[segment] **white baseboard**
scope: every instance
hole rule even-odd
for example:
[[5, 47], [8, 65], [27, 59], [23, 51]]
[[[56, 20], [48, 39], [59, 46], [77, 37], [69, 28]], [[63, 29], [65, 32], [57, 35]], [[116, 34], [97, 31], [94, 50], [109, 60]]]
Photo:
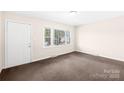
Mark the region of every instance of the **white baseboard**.
[[103, 57], [106, 58], [119, 61], [124, 62], [124, 60], [122, 59], [112, 57], [103, 55], [102, 54], [98, 54], [89, 52], [77, 50], [77, 52], [79, 52], [89, 54], [95, 56]]
[[[30, 63], [31, 63], [42, 60], [50, 58], [52, 58], [62, 55], [73, 52], [74, 51], [70, 51], [68, 52], [62, 53], [55, 55], [53, 55], [45, 57], [39, 58], [34, 60], [30, 60], [32, 61]], [[15, 67], [13, 66], [5, 66], [4, 69], [10, 68], [11, 67]], [[28, 64], [29, 63], [24, 63], [24, 64]], [[23, 64], [19, 64], [22, 65], [23, 65]], [[20, 65], [15, 65], [18, 66]], [[1, 69], [1, 71], [2, 71], [2, 70]]]
[[70, 51], [68, 52], [58, 54], [45, 57], [40, 58], [38, 59], [32, 60], [32, 62], [36, 62], [37, 61], [46, 59], [51, 58], [52, 58], [62, 55], [73, 52], [75, 51]]

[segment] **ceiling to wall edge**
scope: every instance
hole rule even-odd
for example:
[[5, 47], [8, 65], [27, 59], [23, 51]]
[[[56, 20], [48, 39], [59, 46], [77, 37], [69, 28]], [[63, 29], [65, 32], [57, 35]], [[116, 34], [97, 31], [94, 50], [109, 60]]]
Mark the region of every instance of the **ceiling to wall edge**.
[[111, 12], [113, 11], [107, 12], [101, 12], [103, 11], [99, 12], [101, 11], [97, 12], [87, 12], [89, 11], [85, 12], [82, 11], [78, 12], [73, 12], [67, 11], [69, 12], [65, 11], [67, 12], [61, 11], [55, 11], [57, 12], [53, 11], [14, 11], [16, 12], [11, 12], [9, 13], [14, 13], [18, 15], [21, 15], [31, 17], [39, 18], [43, 20], [54, 22], [68, 25], [73, 26], [77, 26], [90, 24], [94, 24], [94, 23], [102, 21], [111, 19], [116, 17], [123, 16], [124, 16], [124, 12]]

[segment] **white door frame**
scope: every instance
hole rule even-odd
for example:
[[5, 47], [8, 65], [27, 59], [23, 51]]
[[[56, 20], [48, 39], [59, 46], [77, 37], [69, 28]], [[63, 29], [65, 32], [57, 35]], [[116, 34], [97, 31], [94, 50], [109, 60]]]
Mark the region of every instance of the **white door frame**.
[[31, 58], [32, 60], [31, 55], [31, 49], [32, 51], [31, 47], [32, 49], [32, 44], [31, 39], [32, 41], [31, 36], [31, 24], [23, 22], [21, 22], [17, 20], [9, 19], [5, 19], [5, 61], [3, 65], [4, 70], [5, 68], [9, 68], [7, 67], [6, 66], [6, 62], [8, 62], [8, 22], [10, 22], [17, 23], [30, 25], [30, 42], [31, 46], [30, 51], [30, 61], [31, 63]]

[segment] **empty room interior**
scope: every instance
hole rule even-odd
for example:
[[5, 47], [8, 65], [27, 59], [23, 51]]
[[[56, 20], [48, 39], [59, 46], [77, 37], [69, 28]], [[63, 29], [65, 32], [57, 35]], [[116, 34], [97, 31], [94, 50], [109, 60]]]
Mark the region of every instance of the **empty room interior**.
[[109, 11], [111, 12], [89, 11], [1, 11], [0, 14], [0, 80], [3, 81], [123, 81], [124, 79], [124, 12], [115, 12]]

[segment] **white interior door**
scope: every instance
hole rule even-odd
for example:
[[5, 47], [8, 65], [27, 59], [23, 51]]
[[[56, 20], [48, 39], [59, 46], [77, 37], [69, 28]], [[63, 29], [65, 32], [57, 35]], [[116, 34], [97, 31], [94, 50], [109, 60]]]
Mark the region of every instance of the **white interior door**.
[[5, 64], [6, 69], [7, 67], [11, 67], [27, 63], [31, 62], [30, 58], [31, 52], [30, 54], [31, 48], [30, 50], [31, 46], [31, 39], [30, 35], [31, 37], [30, 33], [31, 34], [30, 30], [30, 26], [31, 25], [27, 24], [12, 22], [8, 21], [7, 24], [6, 38], [6, 42], [5, 47], [6, 45], [6, 51], [5, 49], [6, 53]]

